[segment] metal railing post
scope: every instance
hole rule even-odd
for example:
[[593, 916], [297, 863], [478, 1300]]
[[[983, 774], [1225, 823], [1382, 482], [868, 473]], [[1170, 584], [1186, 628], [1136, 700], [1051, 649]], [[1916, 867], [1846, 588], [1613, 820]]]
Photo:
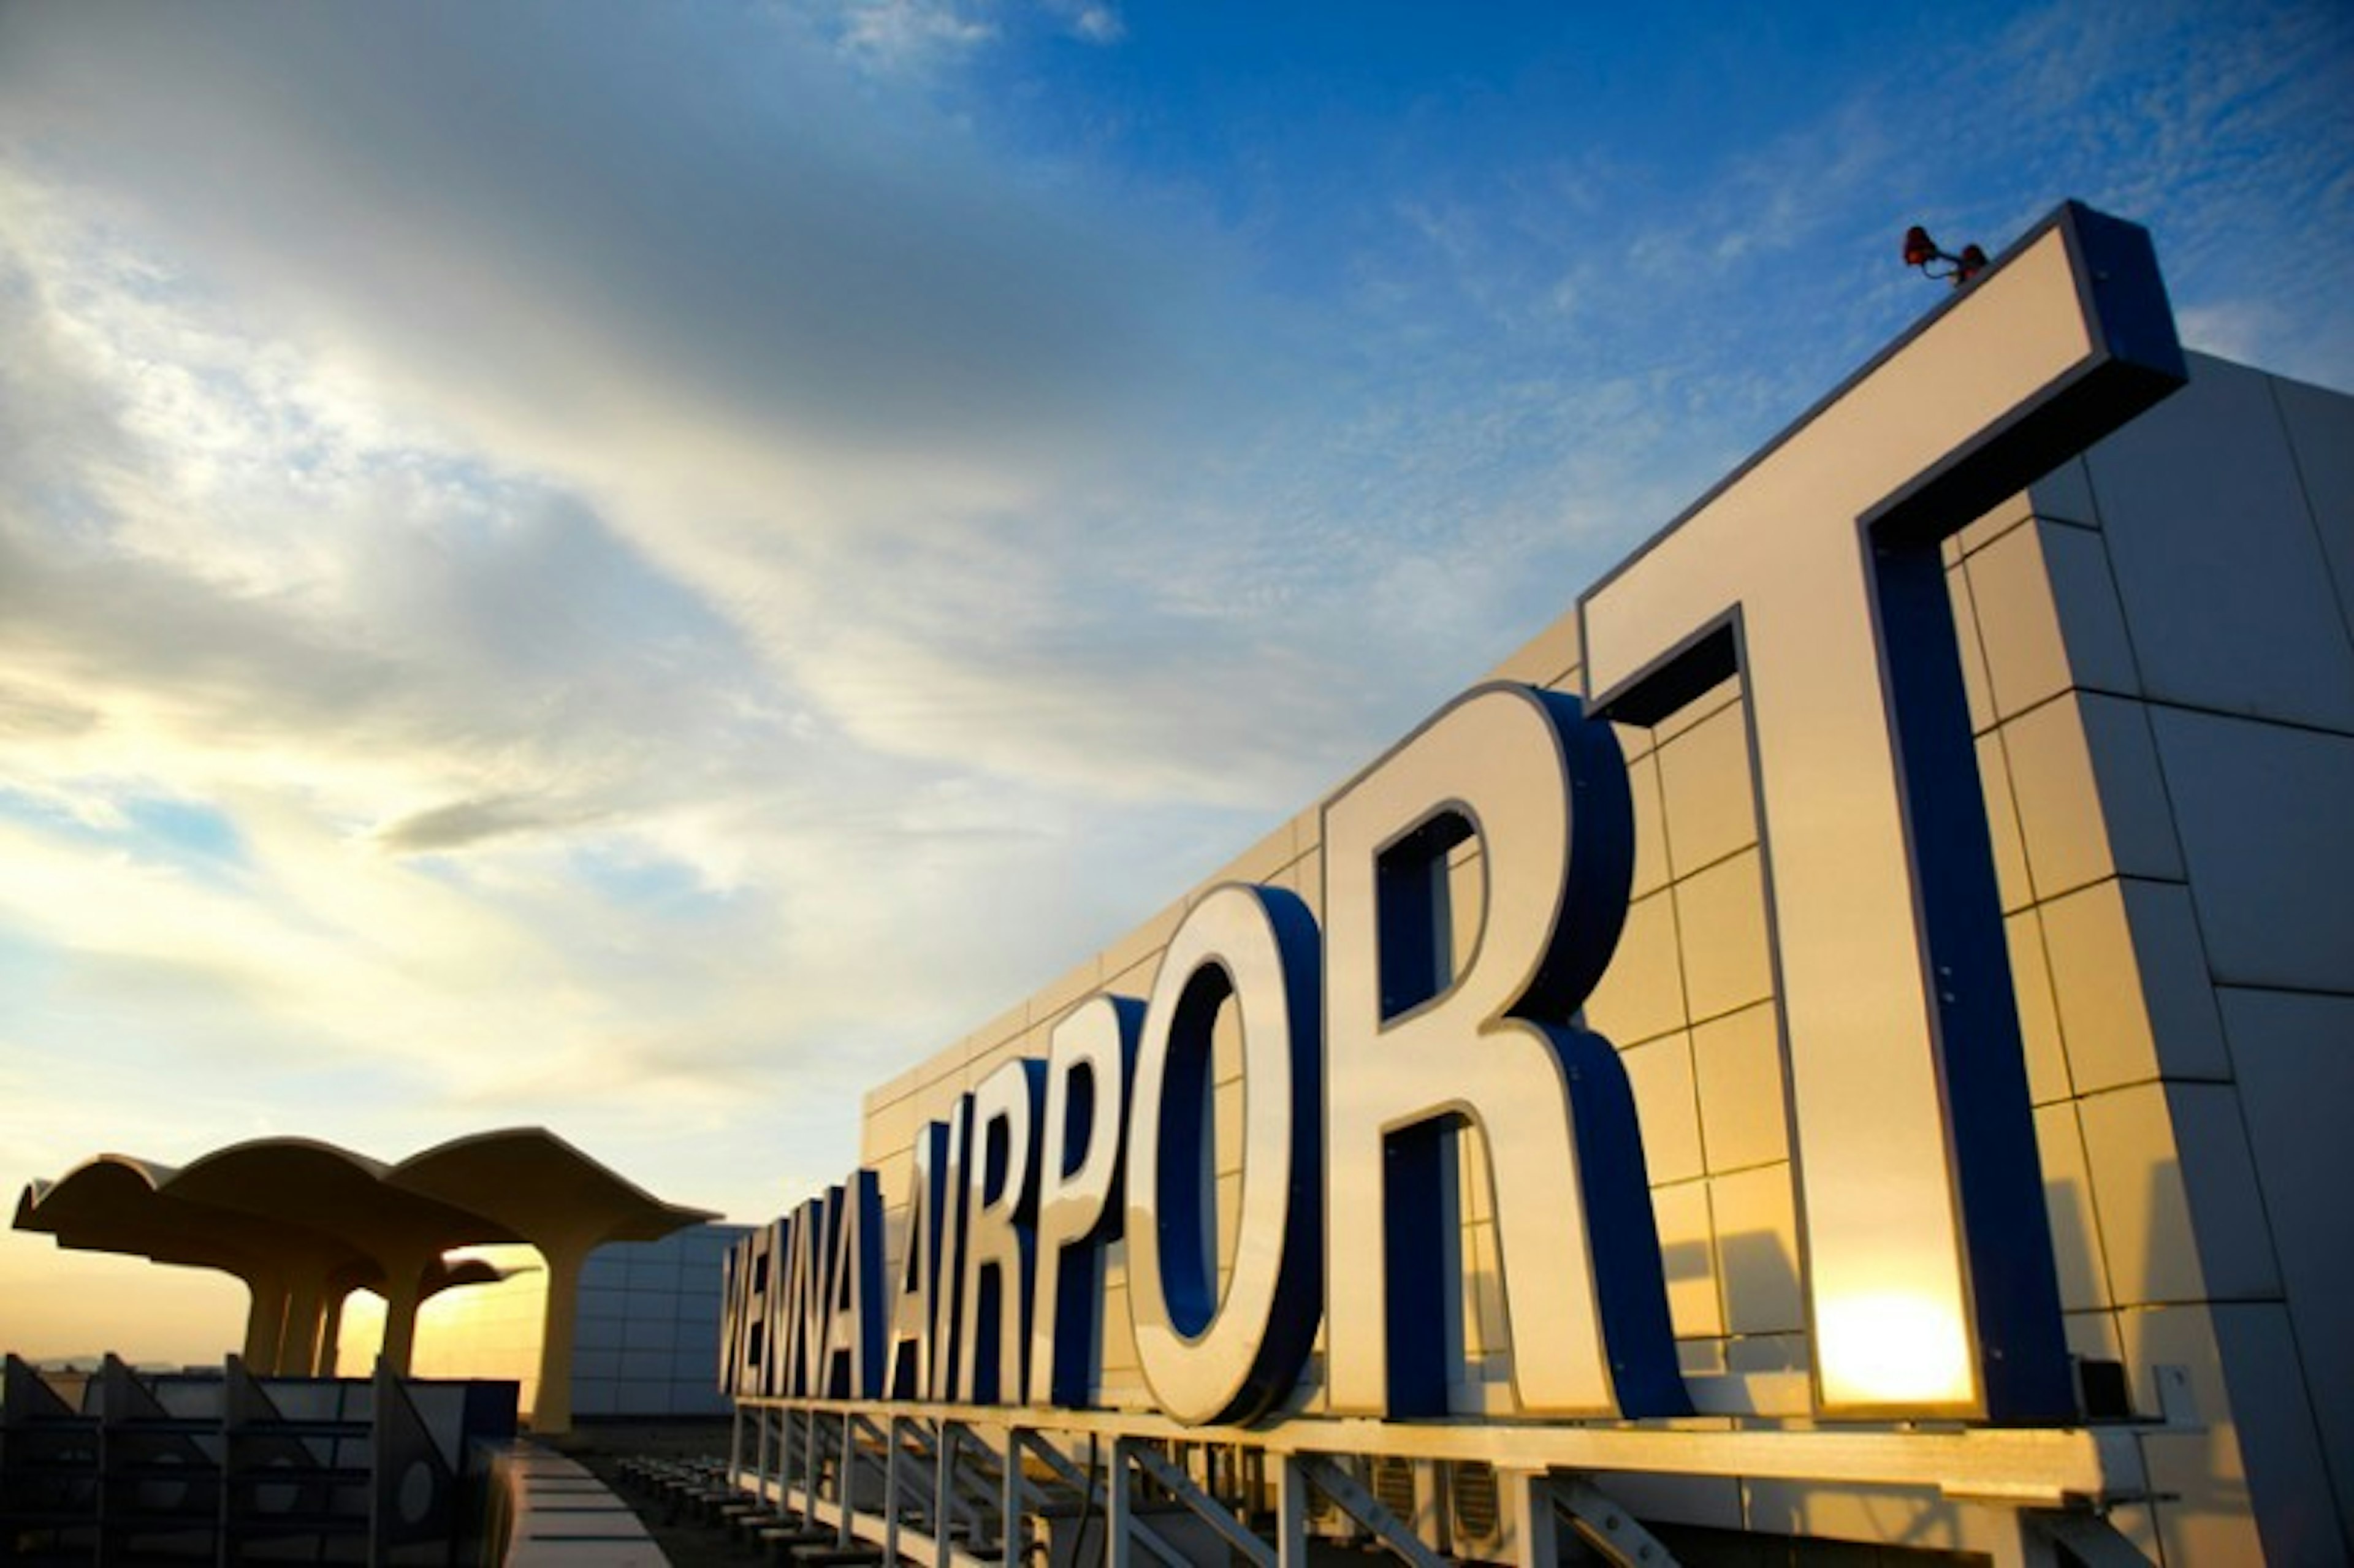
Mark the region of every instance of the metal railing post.
[[900, 1519], [899, 1492], [899, 1469], [901, 1462], [901, 1418], [895, 1414], [887, 1418], [885, 1429], [885, 1448], [883, 1475], [884, 1511], [883, 1542], [884, 1568], [896, 1568], [898, 1562], [898, 1538]]
[[1133, 1507], [1129, 1485], [1129, 1457], [1134, 1440], [1124, 1436], [1115, 1436], [1110, 1447], [1109, 1470], [1107, 1479], [1107, 1547], [1106, 1568], [1131, 1568], [1130, 1529]]
[[1308, 1515], [1309, 1484], [1300, 1457], [1291, 1454], [1278, 1455], [1275, 1490], [1277, 1551], [1279, 1568], [1305, 1568], [1308, 1559]]

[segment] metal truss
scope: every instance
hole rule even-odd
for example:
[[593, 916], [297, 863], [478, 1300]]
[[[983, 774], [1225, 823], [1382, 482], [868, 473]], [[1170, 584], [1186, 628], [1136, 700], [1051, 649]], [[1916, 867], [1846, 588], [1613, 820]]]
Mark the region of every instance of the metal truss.
[[1974, 1542], [2002, 1568], [2037, 1568], [2074, 1559], [2107, 1565], [2147, 1562], [2105, 1519], [2110, 1506], [2150, 1497], [2135, 1426], [2059, 1429], [1729, 1429], [1722, 1421], [1636, 1427], [1385, 1423], [1299, 1417], [1266, 1429], [1183, 1427], [1153, 1414], [745, 1398], [737, 1403], [732, 1462], [735, 1483], [812, 1530], [832, 1531], [832, 1551], [928, 1568], [1023, 1568], [1037, 1554], [1051, 1567], [1189, 1568], [1206, 1563], [1304, 1568], [1312, 1537], [1381, 1548], [1415, 1568], [1473, 1560], [1553, 1568], [1566, 1557], [1643, 1568], [1670, 1568], [1671, 1551], [1611, 1496], [1615, 1474], [1712, 1476], [1930, 1489], [1962, 1510]]

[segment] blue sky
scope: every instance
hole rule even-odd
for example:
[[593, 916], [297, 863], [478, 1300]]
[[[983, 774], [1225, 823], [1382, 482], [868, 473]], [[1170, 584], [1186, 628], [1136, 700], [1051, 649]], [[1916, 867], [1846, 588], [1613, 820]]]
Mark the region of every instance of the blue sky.
[[[2354, 387], [2354, 16], [2343, 5], [1433, 6], [832, 1], [806, 5], [0, 6], [0, 1182], [56, 1174], [104, 1148], [175, 1161], [249, 1135], [302, 1132], [390, 1159], [485, 1126], [545, 1123], [666, 1196], [760, 1219], [853, 1162], [857, 1095], [1066, 970], [1355, 768], [1570, 603], [1578, 590], [1938, 297], [1895, 259], [1906, 224], [1996, 249], [2072, 195], [2152, 228], [2189, 341], [2292, 376]], [[242, 1292], [194, 1279], [157, 1296], [142, 1273], [0, 1235], [0, 1338], [22, 1351], [215, 1356], [234, 1335]]]

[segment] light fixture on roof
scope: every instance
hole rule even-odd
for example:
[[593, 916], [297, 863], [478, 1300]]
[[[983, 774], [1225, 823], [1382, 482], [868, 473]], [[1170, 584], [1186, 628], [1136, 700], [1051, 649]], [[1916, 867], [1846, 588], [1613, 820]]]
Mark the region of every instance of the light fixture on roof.
[[1937, 247], [1924, 227], [1915, 224], [1907, 230], [1903, 244], [1903, 260], [1906, 265], [1921, 270], [1925, 277], [1950, 280], [1956, 290], [1965, 285], [1986, 269], [1989, 259], [1976, 243], [1966, 245], [1958, 254], [1947, 253]]

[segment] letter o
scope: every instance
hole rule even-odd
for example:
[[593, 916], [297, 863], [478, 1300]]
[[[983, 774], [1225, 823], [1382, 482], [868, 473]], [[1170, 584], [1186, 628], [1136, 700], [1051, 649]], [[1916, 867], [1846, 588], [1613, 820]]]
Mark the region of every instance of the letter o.
[[[1140, 1368], [1160, 1408], [1186, 1425], [1251, 1421], [1283, 1398], [1295, 1384], [1317, 1328], [1321, 1245], [1320, 955], [1314, 920], [1298, 896], [1279, 889], [1226, 884], [1203, 896], [1172, 938], [1147, 1008], [1130, 1096], [1126, 1219], [1130, 1309]], [[1234, 1271], [1221, 1295], [1214, 1260], [1203, 1246], [1201, 1156], [1213, 1027], [1219, 1005], [1230, 993], [1240, 1013], [1246, 1086], [1240, 1201]]]

